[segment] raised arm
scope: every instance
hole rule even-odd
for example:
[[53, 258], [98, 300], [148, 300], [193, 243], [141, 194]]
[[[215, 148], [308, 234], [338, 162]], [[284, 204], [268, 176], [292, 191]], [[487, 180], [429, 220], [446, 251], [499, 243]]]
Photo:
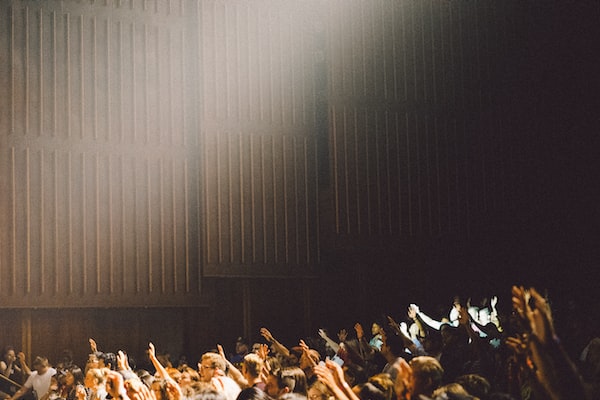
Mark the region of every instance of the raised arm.
[[264, 338], [272, 347], [273, 351], [282, 355], [286, 357], [290, 357], [290, 351], [285, 346], [275, 339], [271, 333], [268, 329], [264, 327], [260, 329], [260, 333]]
[[545, 298], [538, 293], [533, 287], [527, 290], [522, 287], [512, 286], [512, 300], [514, 309], [521, 318], [527, 331], [525, 335], [529, 338], [528, 345], [536, 369], [535, 374], [536, 378], [546, 391], [549, 397], [554, 400], [564, 400], [585, 398], [583, 384], [575, 366], [568, 356], [555, 333], [553, 320], [550, 308]]
[[148, 352], [148, 356], [156, 370], [157, 374], [166, 381], [168, 391], [174, 398], [174, 400], [178, 400], [183, 396], [182, 391], [178, 383], [171, 377], [166, 369], [160, 362], [156, 356], [154, 344], [150, 342]]
[[246, 388], [249, 386], [247, 381], [240, 370], [232, 363], [226, 358], [224, 350], [221, 344], [217, 344], [217, 350], [221, 357], [225, 362], [227, 367], [226, 368], [226, 374], [231, 378], [242, 388]]
[[337, 353], [339, 349], [339, 344], [334, 341], [329, 337], [324, 329], [319, 329], [318, 333], [321, 338], [324, 339], [327, 344], [332, 349], [333, 349], [335, 353]]
[[31, 370], [27, 364], [26, 359], [24, 352], [19, 352], [17, 356], [18, 357], [21, 368], [25, 377], [27, 377], [32, 374], [31, 373], [32, 371]]
[[410, 307], [414, 309], [415, 315], [417, 317], [426, 325], [434, 329], [439, 331], [441, 327], [442, 323], [439, 321], [435, 320], [427, 315], [421, 311], [419, 307], [415, 304], [411, 304]]

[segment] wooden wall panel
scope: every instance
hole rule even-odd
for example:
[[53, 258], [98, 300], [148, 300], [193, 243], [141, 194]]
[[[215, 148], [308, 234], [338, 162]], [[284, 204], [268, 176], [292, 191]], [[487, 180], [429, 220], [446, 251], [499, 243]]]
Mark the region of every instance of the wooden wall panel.
[[201, 143], [204, 158], [202, 179], [204, 210], [206, 216], [205, 233], [204, 274], [214, 276], [239, 276], [301, 274], [309, 273], [318, 261], [318, 192], [316, 114], [316, 80], [314, 68], [318, 55], [318, 44], [314, 31], [317, 2], [286, 2], [202, 1], [198, 13], [200, 20], [199, 41], [202, 58], [202, 129]]
[[194, 139], [197, 121], [191, 113], [189, 82], [195, 80], [192, 67], [184, 1], [132, 1], [54, 2], [2, 2], [2, 61], [7, 67], [0, 72], [3, 86], [0, 158], [2, 220], [3, 224], [0, 281], [3, 307], [41, 306], [46, 307], [118, 306], [191, 305], [201, 300], [199, 253], [198, 213], [190, 211], [198, 208], [198, 155], [187, 145]]
[[506, 48], [516, 48], [515, 34], [506, 16], [515, 5], [511, 3], [496, 8], [484, 2], [393, 1], [380, 0], [371, 2], [353, 1], [329, 2], [329, 17], [334, 23], [329, 26], [328, 65], [331, 153], [333, 160], [335, 231], [338, 235], [356, 237], [381, 236], [430, 237], [448, 233], [469, 236], [474, 224], [480, 224], [488, 215], [506, 212], [510, 205], [507, 193], [515, 194], [506, 175], [510, 168], [505, 161], [515, 158], [505, 144], [511, 132], [503, 132], [500, 127], [510, 123], [516, 107], [506, 95], [500, 79]]

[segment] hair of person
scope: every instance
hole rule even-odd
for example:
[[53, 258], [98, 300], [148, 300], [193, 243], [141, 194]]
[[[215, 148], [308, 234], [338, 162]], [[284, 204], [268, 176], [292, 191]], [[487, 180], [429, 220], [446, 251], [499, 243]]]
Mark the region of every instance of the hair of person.
[[389, 374], [385, 373], [380, 373], [370, 377], [367, 382], [373, 385], [383, 393], [386, 399], [391, 400], [394, 394], [394, 383], [391, 378]]
[[75, 385], [79, 384], [83, 384], [84, 378], [84, 371], [79, 367], [75, 365], [72, 365], [67, 371], [71, 373], [74, 377]]
[[2, 352], [0, 356], [1, 358], [1, 360], [5, 360], [8, 353], [12, 350], [15, 354], [16, 356], [16, 351], [13, 345], [6, 345], [2, 350]]
[[507, 393], [501, 392], [491, 392], [486, 398], [486, 400], [516, 400], [515, 397]]
[[250, 353], [244, 356], [243, 363], [248, 374], [254, 377], [258, 377], [262, 369], [264, 363], [262, 359], [256, 353]]
[[459, 384], [470, 394], [477, 397], [486, 399], [491, 389], [490, 383], [487, 379], [480, 375], [474, 374], [466, 374], [456, 378], [455, 382]]
[[287, 392], [289, 393], [285, 393], [280, 396], [279, 396], [278, 400], [307, 400], [307, 396], [306, 394], [291, 392]]
[[226, 369], [226, 363], [223, 359], [220, 354], [212, 352], [207, 352], [202, 355], [201, 360], [202, 361], [207, 360], [210, 364], [211, 368], [219, 369], [223, 371]]
[[41, 367], [46, 367], [49, 365], [47, 357], [37, 356], [32, 363], [32, 365], [34, 368]]
[[310, 349], [308, 352], [308, 356], [316, 363], [318, 363], [321, 359], [320, 353], [317, 351], [313, 349]]
[[150, 372], [144, 369], [136, 370], [136, 374], [146, 387], [150, 388], [152, 383], [155, 379], [153, 375], [149, 373]]
[[347, 364], [344, 369], [344, 373], [347, 379], [351, 385], [356, 385], [361, 384], [367, 382], [367, 375], [365, 369], [359, 365], [355, 364]]
[[405, 346], [403, 340], [399, 336], [395, 334], [390, 332], [390, 334], [386, 335], [385, 339], [385, 343], [389, 348], [392, 354], [397, 357], [401, 356], [404, 352]]
[[[152, 383], [152, 385], [159, 385], [159, 389], [158, 391], [160, 394], [160, 399], [156, 398], [159, 400], [165, 400], [169, 399], [169, 393], [168, 395], [166, 380], [162, 379], [155, 379]], [[156, 392], [155, 395], [156, 397]]]
[[433, 398], [463, 399], [464, 398], [466, 399], [471, 398], [470, 394], [459, 384], [453, 382], [440, 387], [436, 389], [433, 393]]
[[271, 400], [272, 398], [264, 391], [256, 387], [250, 387], [242, 390], [237, 396], [236, 400]]
[[288, 367], [278, 371], [275, 376], [276, 376], [279, 389], [283, 389], [285, 387], [289, 388], [289, 393], [298, 393], [306, 396], [307, 394], [308, 387], [306, 375], [302, 369], [298, 367]]
[[412, 359], [409, 364], [413, 372], [413, 376], [423, 379], [429, 379], [431, 383], [432, 388], [434, 389], [440, 386], [442, 382], [444, 371], [440, 363], [436, 358], [429, 356], [419, 356]]
[[319, 380], [318, 380], [314, 382], [309, 386], [308, 390], [312, 389], [317, 390], [322, 393], [324, 398], [328, 398], [328, 397], [332, 396], [332, 394], [330, 390], [327, 386], [326, 384]]
[[98, 368], [90, 368], [87, 372], [87, 374], [94, 378], [97, 382], [98, 384], [102, 384], [104, 383], [106, 379], [106, 375], [104, 371], [102, 369]]
[[192, 400], [227, 400], [227, 398], [225, 394], [224, 393], [213, 388], [204, 388], [204, 389], [197, 391], [195, 395], [192, 398]]
[[362, 400], [390, 400], [392, 396], [381, 389], [381, 388], [374, 384], [370, 382], [366, 382], [358, 386], [358, 397]]
[[108, 367], [110, 366], [110, 369], [115, 370], [116, 370], [117, 366], [117, 361], [115, 353], [102, 353], [102, 352], [97, 355], [98, 359], [103, 361], [105, 366]]

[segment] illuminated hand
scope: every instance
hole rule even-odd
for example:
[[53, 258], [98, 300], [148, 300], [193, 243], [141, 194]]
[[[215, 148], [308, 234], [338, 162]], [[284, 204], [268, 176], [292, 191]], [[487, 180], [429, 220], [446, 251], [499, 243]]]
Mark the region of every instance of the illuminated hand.
[[361, 324], [357, 322], [354, 326], [355, 332], [356, 330], [357, 337], [359, 340], [363, 338], [364, 336], [364, 330]]
[[89, 338], [89, 342], [91, 351], [92, 353], [96, 353], [98, 351], [97, 347], [97, 343], [96, 342], [93, 338]]
[[267, 360], [268, 356], [270, 350], [268, 345], [264, 344], [260, 344], [260, 346], [257, 355], [258, 353], [259, 357], [265, 361]]
[[117, 354], [117, 364], [118, 370], [131, 370], [131, 369], [128, 363], [128, 359], [126, 355], [125, 355], [123, 351], [119, 350]]
[[156, 359], [156, 357], [155, 346], [150, 341], [149, 346], [148, 354], [151, 360]]
[[342, 342], [346, 341], [348, 334], [346, 330], [344, 329], [342, 329], [338, 334], [338, 338], [340, 342]]
[[260, 334], [270, 343], [274, 341], [274, 337], [273, 336], [268, 329], [263, 327], [263, 328], [260, 329]]
[[219, 355], [224, 359], [222, 360], [226, 360], [226, 358], [224, 350], [222, 345], [218, 344], [217, 343], [217, 348]]

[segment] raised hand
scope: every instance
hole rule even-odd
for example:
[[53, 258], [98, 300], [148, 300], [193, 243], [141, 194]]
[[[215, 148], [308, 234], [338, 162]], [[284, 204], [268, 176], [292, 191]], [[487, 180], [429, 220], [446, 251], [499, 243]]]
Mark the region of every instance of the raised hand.
[[330, 370], [327, 366], [322, 364], [319, 364], [314, 367], [314, 371], [320, 381], [321, 381], [331, 389], [337, 387], [337, 383], [332, 370]]
[[[150, 390], [141, 380], [133, 379], [129, 379], [124, 382], [124, 384], [127, 394], [131, 400], [155, 400], [154, 394]], [[78, 400], [83, 400], [82, 398]]]
[[257, 353], [262, 360], [263, 358], [263, 361], [266, 361], [268, 357], [270, 350], [268, 345], [264, 344], [260, 344], [260, 345], [259, 349]]
[[87, 396], [87, 393], [84, 386], [82, 385], [77, 385], [76, 388], [75, 397], [79, 400], [85, 400]]
[[222, 345], [218, 344], [217, 345], [217, 350], [221, 357], [225, 360], [226, 360], [226, 358], [224, 350]]
[[274, 341], [274, 338], [270, 331], [266, 328], [264, 328], [264, 327], [260, 329], [260, 334], [264, 337], [266, 341], [270, 342]]
[[409, 305], [408, 309], [407, 310], [407, 316], [412, 320], [416, 319], [417, 317], [417, 309], [412, 307], [414, 305]]
[[330, 338], [328, 336], [324, 329], [319, 329], [318, 332], [319, 336], [324, 339], [326, 340]]
[[182, 398], [183, 394], [181, 389], [179, 385], [175, 381], [171, 379], [167, 379], [165, 382], [165, 388], [168, 394], [168, 398], [174, 400], [178, 400]]
[[106, 379], [106, 391], [115, 399], [121, 397], [124, 399], [128, 399], [128, 396], [125, 390], [123, 378], [121, 374], [113, 370], [105, 369]]
[[354, 326], [355, 332], [356, 330], [357, 337], [359, 340], [363, 338], [364, 336], [364, 330], [361, 324], [357, 322]]
[[150, 341], [149, 346], [148, 354], [151, 360], [156, 358], [155, 346]]
[[338, 338], [340, 342], [342, 342], [346, 341], [348, 334], [346, 330], [344, 329], [343, 329], [338, 332]]
[[401, 333], [400, 326], [400, 324], [394, 320], [391, 316], [388, 315], [387, 317], [389, 325], [397, 334]]
[[92, 353], [96, 353], [98, 351], [97, 347], [97, 343], [96, 342], [93, 338], [89, 338], [89, 342], [91, 351]]
[[496, 306], [498, 301], [498, 297], [496, 296], [492, 296], [494, 297], [491, 297], [490, 301], [490, 305], [493, 310]]
[[117, 367], [119, 371], [131, 370], [131, 369], [128, 363], [128, 359], [124, 352], [120, 350], [119, 350], [116, 357], [117, 359]]
[[555, 336], [552, 314], [549, 305], [544, 297], [538, 293], [536, 289], [532, 288], [526, 290], [522, 287], [513, 286], [512, 295], [513, 306], [521, 317], [527, 324], [530, 332], [538, 338], [543, 345], [548, 344]]

